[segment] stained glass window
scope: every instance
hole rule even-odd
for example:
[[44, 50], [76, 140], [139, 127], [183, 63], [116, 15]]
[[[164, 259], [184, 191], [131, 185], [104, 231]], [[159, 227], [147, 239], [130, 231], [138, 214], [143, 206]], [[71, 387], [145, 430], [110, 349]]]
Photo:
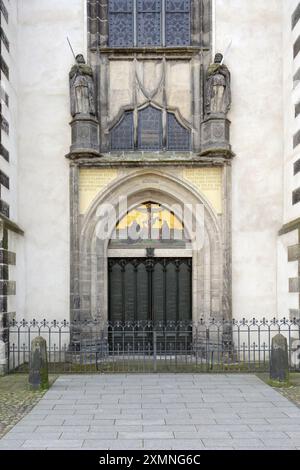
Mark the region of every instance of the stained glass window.
[[142, 150], [158, 150], [162, 148], [162, 111], [161, 111], [151, 106], [149, 106], [140, 111], [139, 111], [138, 126], [138, 148]]
[[112, 237], [111, 246], [123, 244], [135, 246], [137, 245], [154, 246], [158, 244], [171, 244], [182, 246], [189, 241], [183, 224], [173, 212], [161, 205], [153, 202], [146, 202], [128, 212], [118, 223]]
[[[138, 112], [138, 140], [136, 148], [140, 150], [161, 150], [163, 147], [162, 111], [150, 105]], [[111, 150], [134, 150], [134, 126], [133, 111], [126, 111], [116, 125], [112, 128], [110, 132]], [[167, 112], [167, 126], [166, 130], [167, 144], [167, 150], [180, 151], [189, 151], [191, 148], [191, 134], [190, 130], [181, 125], [173, 113]]]
[[111, 150], [133, 150], [134, 146], [133, 137], [133, 112], [125, 112], [121, 119], [111, 131], [110, 138], [111, 136]]
[[166, 46], [175, 46], [190, 45], [190, 0], [166, 0]]
[[112, 46], [119, 47], [134, 46], [134, 31], [133, 4], [134, 0], [109, 0], [109, 45]]
[[109, 45], [113, 47], [154, 46], [185, 46], [190, 44], [191, 0], [109, 0]]
[[161, 0], [138, 0], [137, 9], [137, 42], [138, 46], [146, 46], [152, 45], [157, 46], [161, 44]]
[[168, 150], [179, 150], [186, 151], [190, 150], [190, 130], [187, 129], [180, 124], [173, 113], [168, 113], [168, 130], [167, 134], [168, 146]]

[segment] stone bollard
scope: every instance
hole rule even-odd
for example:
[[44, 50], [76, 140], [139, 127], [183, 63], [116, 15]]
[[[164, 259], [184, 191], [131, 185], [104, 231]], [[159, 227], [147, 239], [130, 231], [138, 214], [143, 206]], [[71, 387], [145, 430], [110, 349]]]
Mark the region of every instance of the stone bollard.
[[272, 340], [272, 345], [270, 363], [270, 380], [278, 382], [288, 382], [289, 378], [288, 348], [287, 343], [287, 339], [281, 334], [277, 334]]
[[31, 347], [30, 365], [29, 376], [29, 385], [32, 390], [43, 390], [49, 388], [48, 373], [47, 350], [47, 344], [45, 339], [41, 337], [37, 337], [31, 341]]
[[5, 341], [0, 340], [0, 376], [6, 375], [8, 366], [7, 361], [7, 343], [3, 342]]

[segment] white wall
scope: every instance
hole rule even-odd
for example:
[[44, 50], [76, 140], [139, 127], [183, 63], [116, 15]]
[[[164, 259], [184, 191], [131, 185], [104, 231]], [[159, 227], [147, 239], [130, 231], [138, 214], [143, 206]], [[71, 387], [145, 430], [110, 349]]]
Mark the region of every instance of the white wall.
[[39, 318], [58, 319], [69, 318], [69, 180], [68, 163], [64, 156], [68, 153], [70, 142], [68, 73], [74, 61], [66, 39], [68, 35], [77, 53], [82, 52], [86, 55], [86, 4], [84, 0], [18, 0], [19, 20], [18, 41], [20, 53], [19, 58], [19, 101], [22, 105], [19, 114], [19, 152], [20, 156], [19, 171], [19, 223], [25, 231], [24, 243], [26, 274], [25, 286], [26, 290], [24, 313], [28, 318]]
[[226, 62], [232, 73], [233, 103], [229, 118], [232, 122], [231, 131], [231, 143], [236, 156], [233, 162], [233, 315], [236, 318], [254, 315], [260, 317], [267, 315], [275, 316], [277, 312], [276, 298], [277, 288], [277, 234], [282, 224], [283, 205], [282, 201], [283, 179], [282, 165], [283, 143], [282, 114], [283, 110], [282, 93], [282, 0], [250, 0], [215, 0], [216, 23], [215, 38], [217, 51], [224, 51], [232, 38], [233, 43]]

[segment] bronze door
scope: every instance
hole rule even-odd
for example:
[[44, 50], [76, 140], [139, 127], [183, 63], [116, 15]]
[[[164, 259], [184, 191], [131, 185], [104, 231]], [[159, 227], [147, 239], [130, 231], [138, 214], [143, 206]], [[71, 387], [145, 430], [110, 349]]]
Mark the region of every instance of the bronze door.
[[109, 321], [114, 332], [114, 336], [120, 348], [124, 349], [131, 340], [131, 332], [128, 331], [121, 341], [120, 337], [121, 331], [117, 324], [122, 325], [127, 324], [126, 330], [132, 327], [139, 331], [134, 339], [135, 343], [139, 338], [144, 341], [143, 348], [147, 345], [152, 348], [153, 334], [155, 329], [158, 348], [175, 348], [187, 346], [187, 335], [190, 339], [192, 312], [192, 258], [110, 258], [108, 263], [109, 279]]

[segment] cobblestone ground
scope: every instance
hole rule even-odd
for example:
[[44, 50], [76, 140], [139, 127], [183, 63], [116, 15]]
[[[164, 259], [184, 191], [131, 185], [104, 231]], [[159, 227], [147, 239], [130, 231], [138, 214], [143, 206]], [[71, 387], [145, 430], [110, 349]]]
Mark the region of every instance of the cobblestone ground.
[[[16, 423], [26, 415], [43, 396], [46, 392], [32, 391], [28, 390], [28, 375], [18, 374], [0, 377], [0, 438], [6, 434], [9, 430], [13, 428]], [[55, 377], [51, 377], [50, 382], [51, 384], [55, 379]]]
[[290, 379], [291, 386], [287, 388], [277, 389], [281, 394], [291, 400], [299, 406], [300, 406], [300, 373], [291, 374]]
[[[298, 406], [300, 407], [300, 373], [291, 373], [290, 376], [290, 386], [281, 388], [279, 387], [274, 387], [274, 390], [278, 391], [279, 393], [293, 402]], [[268, 384], [269, 380], [269, 374], [265, 373], [260, 373], [262, 374], [257, 374], [258, 377], [266, 383]]]

